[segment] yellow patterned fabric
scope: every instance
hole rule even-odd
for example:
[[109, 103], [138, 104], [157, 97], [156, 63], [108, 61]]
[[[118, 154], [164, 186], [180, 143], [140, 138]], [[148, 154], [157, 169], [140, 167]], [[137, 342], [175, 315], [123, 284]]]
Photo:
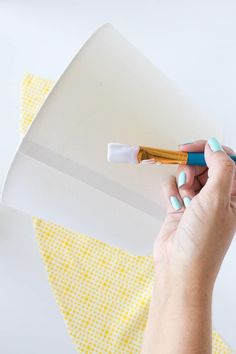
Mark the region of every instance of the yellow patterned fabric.
[[[50, 284], [57, 303], [64, 318], [67, 329], [78, 353], [83, 354], [133, 354], [140, 353], [144, 331], [147, 319], [153, 284], [154, 270], [152, 256], [140, 256], [132, 255], [119, 249], [108, 245], [89, 236], [84, 235], [78, 232], [74, 232], [56, 224], [34, 217], [33, 222], [42, 258], [47, 271]], [[21, 122], [20, 126], [22, 134], [24, 134], [53, 85], [52, 81], [39, 78], [30, 74], [26, 74], [22, 82], [21, 101]], [[214, 330], [212, 336], [214, 354], [227, 354], [233, 352]]]

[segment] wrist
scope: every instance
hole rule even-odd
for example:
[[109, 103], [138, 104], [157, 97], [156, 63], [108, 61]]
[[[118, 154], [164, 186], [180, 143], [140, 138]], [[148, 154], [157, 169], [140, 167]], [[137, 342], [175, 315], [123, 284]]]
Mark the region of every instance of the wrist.
[[192, 269], [188, 269], [188, 271], [182, 269], [182, 271], [178, 270], [164, 270], [159, 268], [155, 269], [154, 290], [153, 290], [158, 301], [163, 304], [173, 298], [175, 299], [184, 299], [184, 301], [191, 301], [196, 303], [200, 303], [204, 302], [209, 303], [212, 301], [212, 296], [214, 284], [214, 280], [208, 276], [208, 274], [206, 271], [204, 276], [196, 270]]
[[202, 282], [192, 280], [187, 282], [175, 277], [170, 276], [170, 274], [163, 274], [156, 275], [154, 285], [146, 334], [146, 341], [144, 353], [196, 353], [200, 352], [211, 353], [211, 334], [212, 330], [211, 323], [212, 293], [210, 287], [204, 288]]

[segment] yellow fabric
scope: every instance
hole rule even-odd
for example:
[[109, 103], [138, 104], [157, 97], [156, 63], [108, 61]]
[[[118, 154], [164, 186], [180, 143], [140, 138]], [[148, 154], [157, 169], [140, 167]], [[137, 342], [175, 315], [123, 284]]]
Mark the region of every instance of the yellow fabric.
[[[79, 354], [130, 354], [140, 353], [141, 346], [150, 303], [154, 272], [152, 256], [135, 256], [90, 237], [64, 228], [58, 225], [34, 217], [33, 222], [42, 258], [48, 273], [48, 278], [58, 305], [63, 316], [69, 333]], [[39, 78], [30, 74], [26, 74], [22, 83], [21, 100], [21, 132], [24, 134], [53, 85], [52, 81]], [[233, 352], [214, 330], [212, 336], [214, 354], [227, 354]]]

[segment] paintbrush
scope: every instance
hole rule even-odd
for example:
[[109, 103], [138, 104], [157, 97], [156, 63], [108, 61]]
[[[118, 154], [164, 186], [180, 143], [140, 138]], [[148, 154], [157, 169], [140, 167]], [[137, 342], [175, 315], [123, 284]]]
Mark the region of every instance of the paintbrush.
[[[116, 143], [108, 143], [108, 147], [107, 160], [110, 162], [120, 163], [143, 164], [155, 164], [159, 165], [164, 164], [172, 164], [191, 165], [195, 165], [206, 166], [205, 156], [203, 152], [190, 152], [178, 151], [162, 149], [151, 147], [135, 145], [124, 144]], [[229, 155], [233, 159], [236, 163], [236, 155]]]

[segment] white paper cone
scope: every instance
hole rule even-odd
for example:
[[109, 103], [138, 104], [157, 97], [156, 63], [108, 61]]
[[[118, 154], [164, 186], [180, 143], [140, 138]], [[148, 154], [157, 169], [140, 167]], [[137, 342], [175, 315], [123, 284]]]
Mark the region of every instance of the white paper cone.
[[215, 136], [222, 140], [221, 129], [208, 117], [197, 110], [162, 73], [111, 25], [107, 24], [94, 33], [82, 48], [57, 82], [20, 145], [8, 174], [1, 198], [5, 204], [28, 213], [57, 223], [137, 254], [151, 254], [153, 243], [165, 215], [164, 203], [161, 190], [161, 182], [168, 174], [175, 174], [177, 166], [114, 164], [107, 161], [107, 147], [109, 142], [114, 142], [148, 146], [177, 150], [177, 144], [187, 141]]

